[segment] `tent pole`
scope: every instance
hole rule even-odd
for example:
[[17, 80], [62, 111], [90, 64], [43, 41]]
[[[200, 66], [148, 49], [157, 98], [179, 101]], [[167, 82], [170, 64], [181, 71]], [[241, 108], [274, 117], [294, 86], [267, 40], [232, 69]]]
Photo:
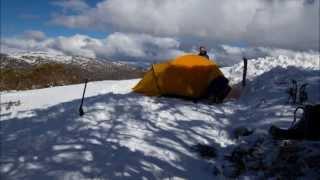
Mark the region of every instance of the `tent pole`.
[[246, 57], [243, 57], [244, 66], [243, 69], [244, 67], [243, 71], [243, 75], [242, 86], [245, 87], [246, 86], [246, 82], [247, 68], [247, 61], [248, 61]]

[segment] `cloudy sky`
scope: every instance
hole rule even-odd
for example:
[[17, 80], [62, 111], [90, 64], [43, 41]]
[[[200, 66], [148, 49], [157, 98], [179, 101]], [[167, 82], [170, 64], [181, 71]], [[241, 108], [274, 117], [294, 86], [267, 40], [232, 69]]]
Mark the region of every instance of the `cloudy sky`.
[[308, 52], [319, 53], [319, 16], [320, 0], [247, 0], [243, 1], [237, 0], [188, 0], [1, 0], [1, 50], [5, 52], [10, 50], [47, 51], [55, 51], [70, 55], [81, 55], [91, 57], [95, 57], [131, 60], [138, 61], [152, 61], [168, 59], [183, 53], [195, 52], [200, 45], [209, 47], [210, 56], [219, 61], [223, 61], [229, 64], [236, 61], [244, 55], [249, 56], [261, 56], [283, 54], [293, 54], [297, 52]]

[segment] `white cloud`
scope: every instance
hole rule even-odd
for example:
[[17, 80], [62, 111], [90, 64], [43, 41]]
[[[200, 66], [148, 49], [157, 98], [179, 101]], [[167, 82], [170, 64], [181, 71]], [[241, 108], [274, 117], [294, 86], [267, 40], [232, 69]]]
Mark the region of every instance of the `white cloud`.
[[43, 31], [31, 30], [27, 30], [29, 31], [25, 31], [23, 35], [25, 37], [23, 38], [35, 40], [38, 41], [44, 40], [46, 37], [45, 33], [41, 32]]
[[95, 28], [102, 30], [110, 30], [110, 27], [128, 32], [152, 34], [156, 36], [193, 37], [207, 39], [217, 44], [224, 43], [228, 44], [241, 42], [253, 46], [266, 46], [297, 49], [310, 49], [319, 50], [319, 0], [312, 1], [294, 0], [248, 0], [244, 1], [224, 0], [201, 0], [197, 1], [191, 0], [126, 0], [105, 0], [96, 5], [96, 6], [76, 15], [68, 15], [56, 16], [53, 20], [53, 22], [69, 27]]
[[7, 53], [6, 52], [4, 49], [9, 49], [7, 48], [13, 49], [31, 51], [46, 50], [48, 49], [48, 45], [52, 43], [53, 41], [52, 39], [48, 39], [40, 41], [34, 40], [34, 39], [19, 37], [15, 37], [11, 38], [5, 38], [1, 39], [1, 52]]
[[116, 54], [129, 57], [141, 58], [160, 59], [166, 59], [171, 58], [175, 56], [179, 53], [182, 53], [182, 51], [178, 50], [180, 45], [178, 41], [172, 38], [156, 37], [148, 35], [142, 34], [132, 34], [114, 33], [107, 37], [105, 40], [104, 46], [100, 50], [101, 53], [111, 54], [116, 55]]
[[87, 48], [87, 45], [92, 42], [96, 42], [99, 43], [99, 41], [84, 35], [77, 35], [79, 34], [69, 37], [63, 37], [61, 36], [55, 39], [54, 40], [50, 45], [49, 43], [49, 48], [52, 48], [63, 52], [69, 55], [77, 55], [82, 56], [95, 58], [96, 57], [95, 52], [91, 49]]
[[2, 49], [5, 53], [5, 49], [14, 49], [30, 51], [58, 51], [68, 55], [77, 55], [95, 58], [95, 57], [106, 58], [123, 58], [130, 59], [132, 58], [145, 61], [164, 60], [172, 58], [184, 52], [178, 49], [180, 45], [177, 40], [170, 38], [162, 37], [158, 37], [142, 34], [127, 34], [116, 32], [105, 38], [99, 39], [79, 34], [68, 37], [61, 36], [56, 38], [48, 38], [40, 40], [36, 40], [33, 38], [23, 38], [19, 37], [11, 38], [5, 38], [1, 41]]

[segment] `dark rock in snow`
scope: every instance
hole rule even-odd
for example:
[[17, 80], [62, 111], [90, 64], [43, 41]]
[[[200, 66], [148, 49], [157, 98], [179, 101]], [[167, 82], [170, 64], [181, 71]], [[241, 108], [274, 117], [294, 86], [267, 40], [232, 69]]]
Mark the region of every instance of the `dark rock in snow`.
[[215, 147], [207, 145], [202, 144], [198, 144], [194, 146], [193, 145], [192, 149], [199, 154], [200, 157], [207, 159], [215, 158], [217, 155]]
[[235, 138], [238, 138], [242, 136], [247, 136], [251, 135], [254, 131], [255, 130], [246, 127], [240, 126], [242, 127], [238, 127], [233, 130], [233, 134]]

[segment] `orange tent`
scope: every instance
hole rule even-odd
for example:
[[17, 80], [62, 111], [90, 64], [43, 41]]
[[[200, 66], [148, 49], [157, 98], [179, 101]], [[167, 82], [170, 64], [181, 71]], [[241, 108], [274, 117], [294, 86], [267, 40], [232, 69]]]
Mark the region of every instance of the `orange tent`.
[[205, 58], [201, 56], [190, 54], [192, 55], [186, 55], [180, 56], [173, 60], [164, 63], [156, 64], [152, 65], [149, 71], [145, 74], [143, 78], [133, 89], [134, 93], [135, 92], [141, 93], [148, 96], [158, 96], [162, 95], [179, 96], [189, 98], [194, 98], [194, 99], [203, 97], [206, 93], [210, 82], [216, 78], [224, 75], [219, 69], [217, 64], [213, 61]]

